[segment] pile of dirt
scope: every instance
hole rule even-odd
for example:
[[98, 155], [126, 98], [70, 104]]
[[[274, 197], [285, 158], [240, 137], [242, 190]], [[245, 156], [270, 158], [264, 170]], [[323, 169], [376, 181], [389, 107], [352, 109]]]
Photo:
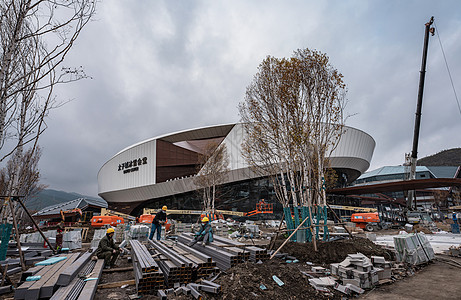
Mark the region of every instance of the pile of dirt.
[[[313, 243], [306, 243], [288, 242], [279, 252], [288, 254], [295, 257], [302, 262], [310, 262], [323, 265], [340, 262], [346, 258], [348, 254], [354, 254], [359, 252], [369, 257], [373, 255], [376, 256], [383, 256], [388, 260], [393, 260], [393, 256], [392, 252], [387, 250], [365, 238], [355, 237], [352, 239], [345, 239], [327, 242], [317, 241], [317, 252], [315, 252]], [[275, 243], [273, 249], [277, 249], [284, 241], [284, 239], [278, 239]]]
[[[342, 299], [338, 291], [329, 295], [316, 291], [308, 282], [308, 277], [301, 272], [304, 267], [306, 272], [308, 269], [300, 264], [288, 264], [278, 259], [275, 259], [259, 264], [248, 262], [238, 265], [228, 270], [214, 281], [222, 286], [222, 293], [216, 299], [314, 299]], [[285, 285], [279, 286], [272, 277], [275, 274]], [[263, 290], [259, 287], [262, 283], [267, 289]], [[210, 294], [206, 294], [207, 299], [215, 299], [209, 298]]]

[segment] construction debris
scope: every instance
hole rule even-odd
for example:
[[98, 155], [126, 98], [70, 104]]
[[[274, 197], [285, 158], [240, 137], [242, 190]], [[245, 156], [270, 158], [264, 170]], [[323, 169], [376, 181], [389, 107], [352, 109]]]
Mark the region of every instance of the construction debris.
[[350, 254], [340, 263], [334, 263], [330, 265], [331, 274], [337, 276], [342, 282], [345, 288], [338, 286], [337, 289], [346, 294], [351, 290], [356, 292], [361, 290], [354, 290], [354, 286], [363, 289], [369, 289], [378, 284], [381, 279], [389, 279], [391, 276], [391, 263], [385, 260], [384, 257], [374, 256], [370, 259], [361, 253]]
[[461, 246], [455, 247], [457, 246], [451, 246], [448, 250], [444, 251], [445, 254], [456, 257], [461, 257]]

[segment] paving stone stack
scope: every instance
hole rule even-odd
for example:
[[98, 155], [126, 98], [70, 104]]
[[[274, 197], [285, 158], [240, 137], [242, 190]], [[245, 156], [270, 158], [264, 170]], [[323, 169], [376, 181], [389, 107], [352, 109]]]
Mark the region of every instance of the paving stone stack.
[[[353, 285], [352, 288], [357, 287], [364, 289], [369, 289], [378, 283], [380, 279], [389, 279], [391, 274], [390, 273], [391, 266], [389, 262], [386, 262], [383, 257], [374, 256], [372, 260], [360, 253], [355, 254], [349, 254], [343, 262], [339, 263], [335, 263], [330, 265], [332, 275], [338, 276], [342, 281], [343, 285], [349, 288]], [[372, 263], [375, 262], [376, 266]]]
[[394, 237], [394, 242], [396, 253], [397, 260], [401, 262], [406, 262], [413, 265], [418, 265], [433, 260], [435, 256], [433, 249], [426, 237], [424, 233], [418, 233], [414, 234], [405, 234], [399, 235]]
[[377, 272], [378, 274], [378, 278], [380, 281], [383, 280], [390, 279], [392, 274], [392, 263], [388, 261], [386, 261], [384, 257], [378, 256], [371, 256], [371, 260], [373, 264], [374, 268]]

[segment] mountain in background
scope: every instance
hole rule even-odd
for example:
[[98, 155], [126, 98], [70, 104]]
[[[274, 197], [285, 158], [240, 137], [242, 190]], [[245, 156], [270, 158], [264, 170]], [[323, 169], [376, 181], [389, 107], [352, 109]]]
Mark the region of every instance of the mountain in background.
[[59, 191], [51, 189], [44, 189], [33, 198], [29, 199], [25, 204], [28, 209], [32, 211], [37, 211], [48, 206], [70, 201], [80, 198], [93, 199], [101, 200], [100, 198], [90, 197], [92, 196], [87, 196], [72, 192], [71, 193], [63, 191]]
[[422, 158], [416, 161], [418, 166], [461, 166], [461, 148], [454, 148], [452, 149], [444, 150], [436, 154]]

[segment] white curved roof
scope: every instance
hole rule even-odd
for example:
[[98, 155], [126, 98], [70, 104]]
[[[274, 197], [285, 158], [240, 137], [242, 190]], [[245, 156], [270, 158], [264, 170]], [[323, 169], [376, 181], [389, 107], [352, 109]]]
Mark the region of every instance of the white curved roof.
[[[229, 156], [229, 171], [227, 182], [231, 182], [249, 179], [257, 176], [252, 173], [241, 152], [241, 146], [245, 133], [241, 123], [204, 127], [167, 134], [143, 141], [130, 146], [120, 151], [102, 166], [98, 174], [98, 183], [99, 195], [108, 202], [135, 202], [188, 192], [196, 189], [193, 181], [193, 177], [179, 178], [165, 182], [155, 183], [156, 161], [156, 145], [159, 140], [175, 144], [186, 148], [187, 141], [201, 140], [219, 137], [224, 137], [222, 143], [226, 144]], [[375, 145], [375, 142], [371, 136], [360, 130], [346, 126], [345, 132], [336, 148], [332, 153], [330, 159], [333, 168], [342, 169], [351, 169], [361, 174], [367, 170], [370, 164]], [[136, 172], [125, 174], [117, 166], [124, 162], [139, 159], [146, 158], [147, 164], [139, 167]], [[193, 148], [189, 145], [189, 150]]]

